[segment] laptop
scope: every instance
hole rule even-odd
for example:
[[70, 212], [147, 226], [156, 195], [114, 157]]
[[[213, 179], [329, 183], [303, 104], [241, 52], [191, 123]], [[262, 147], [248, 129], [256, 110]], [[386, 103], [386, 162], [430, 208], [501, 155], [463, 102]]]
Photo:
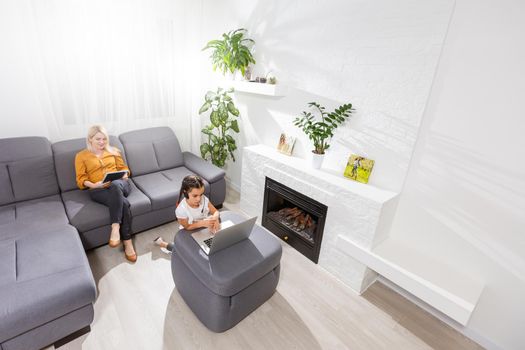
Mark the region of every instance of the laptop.
[[249, 237], [257, 217], [253, 217], [248, 219], [237, 224], [233, 224], [230, 220], [221, 223], [221, 229], [214, 234], [213, 235], [208, 229], [204, 229], [190, 234], [207, 256], [233, 245]]

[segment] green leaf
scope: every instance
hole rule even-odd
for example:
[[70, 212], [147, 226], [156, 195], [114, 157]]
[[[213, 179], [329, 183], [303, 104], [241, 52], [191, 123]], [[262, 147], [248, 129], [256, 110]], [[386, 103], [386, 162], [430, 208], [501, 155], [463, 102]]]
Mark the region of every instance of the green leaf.
[[208, 102], [205, 102], [201, 107], [199, 110], [199, 114], [201, 114], [207, 111], [211, 106], [212, 105]]
[[240, 132], [239, 127], [237, 121], [238, 120], [232, 120], [230, 125], [231, 129], [235, 131], [237, 133], [239, 133]]
[[229, 103], [228, 101], [227, 107], [228, 111], [235, 116], [239, 116], [239, 110], [235, 107], [234, 103], [230, 101]]
[[210, 145], [206, 143], [202, 143], [200, 147], [201, 157], [204, 159], [206, 159], [207, 154], [210, 152]]
[[216, 111], [212, 111], [212, 113], [210, 115], [210, 120], [212, 124], [216, 127], [218, 127], [220, 125], [219, 112], [215, 110]]
[[205, 96], [205, 100], [208, 102], [212, 101], [216, 96], [216, 93], [212, 91], [208, 91]]
[[211, 135], [213, 134], [212, 131], [207, 128], [204, 128], [200, 131], [204, 134], [207, 135]]

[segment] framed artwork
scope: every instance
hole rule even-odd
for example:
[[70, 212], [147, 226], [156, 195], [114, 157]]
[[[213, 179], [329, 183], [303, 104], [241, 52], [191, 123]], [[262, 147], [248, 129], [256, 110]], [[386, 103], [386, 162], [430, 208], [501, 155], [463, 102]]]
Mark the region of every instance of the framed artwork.
[[278, 151], [287, 155], [291, 155], [293, 150], [294, 145], [296, 140], [295, 137], [290, 136], [285, 134], [286, 133], [281, 133], [278, 145], [277, 146]]
[[357, 155], [351, 155], [348, 161], [344, 172], [344, 176], [353, 180], [363, 183], [367, 184], [374, 165], [374, 161]]

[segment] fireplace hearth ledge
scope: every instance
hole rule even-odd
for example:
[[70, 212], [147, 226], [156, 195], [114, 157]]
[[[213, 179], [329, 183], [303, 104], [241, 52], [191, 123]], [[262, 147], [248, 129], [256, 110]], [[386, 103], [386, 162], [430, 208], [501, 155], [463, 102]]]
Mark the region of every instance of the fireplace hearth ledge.
[[361, 184], [324, 170], [312, 169], [304, 159], [282, 155], [274, 149], [264, 145], [244, 147], [243, 154], [240, 209], [249, 215], [259, 215], [259, 222], [262, 215], [265, 178], [268, 177], [289, 187], [328, 206], [328, 209], [319, 259], [319, 265], [357, 292], [362, 293], [375, 279], [377, 274], [351, 256], [344, 250], [345, 246], [340, 244], [339, 237], [343, 237], [370, 251], [385, 240], [396, 209], [398, 194], [369, 185]]

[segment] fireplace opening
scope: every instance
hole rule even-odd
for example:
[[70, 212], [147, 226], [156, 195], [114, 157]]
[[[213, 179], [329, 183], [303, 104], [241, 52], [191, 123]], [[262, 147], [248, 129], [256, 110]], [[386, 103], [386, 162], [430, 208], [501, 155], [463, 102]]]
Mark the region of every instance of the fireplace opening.
[[262, 225], [292, 246], [301, 253], [314, 262], [318, 262], [327, 208], [326, 206], [274, 180], [267, 177], [265, 183], [265, 187], [262, 220]]

